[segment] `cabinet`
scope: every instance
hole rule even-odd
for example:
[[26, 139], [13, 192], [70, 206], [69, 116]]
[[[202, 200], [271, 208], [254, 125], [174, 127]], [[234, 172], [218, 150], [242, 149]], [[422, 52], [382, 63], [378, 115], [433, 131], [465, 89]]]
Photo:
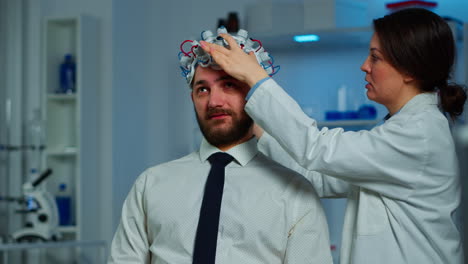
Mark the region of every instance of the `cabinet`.
[[[314, 48], [326, 48], [328, 49], [333, 48], [368, 47], [373, 31], [371, 27], [362, 26], [360, 27], [342, 27], [323, 29], [318, 29], [306, 31], [294, 31], [287, 33], [279, 34], [275, 34], [271, 32], [254, 32], [256, 31], [249, 32], [250, 37], [261, 40], [267, 50], [284, 51], [288, 50], [290, 51], [296, 49], [296, 50]], [[308, 34], [316, 34], [320, 40], [312, 43], [300, 43], [294, 41], [294, 35], [306, 35]]]
[[[98, 75], [97, 77], [96, 23], [92, 17], [80, 16], [77, 17], [53, 18], [46, 18], [43, 25], [43, 44], [41, 57], [43, 102], [42, 113], [46, 128], [46, 147], [43, 157], [44, 168], [51, 168], [53, 172], [47, 181], [46, 188], [55, 196], [59, 195], [59, 187], [62, 183], [67, 186], [65, 190], [66, 195], [70, 197], [70, 221], [59, 227], [64, 240], [77, 240], [81, 238], [87, 210], [85, 205], [93, 204], [92, 199], [96, 197], [97, 167], [97, 143], [96, 94]], [[59, 77], [59, 68], [66, 54], [71, 54], [76, 64], [76, 92], [64, 94], [57, 92], [60, 84]], [[91, 213], [89, 217], [94, 217]]]

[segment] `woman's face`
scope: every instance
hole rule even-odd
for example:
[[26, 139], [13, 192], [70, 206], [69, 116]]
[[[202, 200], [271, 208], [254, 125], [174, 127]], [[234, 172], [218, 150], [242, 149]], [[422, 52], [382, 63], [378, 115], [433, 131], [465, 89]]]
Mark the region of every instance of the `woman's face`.
[[365, 87], [367, 90], [367, 95], [369, 99], [386, 106], [389, 110], [398, 108], [402, 97], [404, 93], [405, 83], [405, 76], [399, 72], [386, 60], [377, 35], [374, 33], [371, 39], [370, 44], [369, 54], [360, 69], [366, 73], [365, 79], [367, 83]]

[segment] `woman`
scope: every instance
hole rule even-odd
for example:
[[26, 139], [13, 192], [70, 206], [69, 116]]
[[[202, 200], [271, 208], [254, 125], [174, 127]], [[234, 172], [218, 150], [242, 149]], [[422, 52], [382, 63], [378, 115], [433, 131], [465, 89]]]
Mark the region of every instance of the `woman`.
[[315, 121], [304, 114], [298, 105], [257, 63], [254, 56], [245, 54], [229, 35], [220, 35], [232, 46], [229, 50], [213, 44], [203, 43], [204, 48], [226, 72], [251, 86], [246, 110], [259, 126], [267, 132], [259, 140], [260, 149], [275, 160], [300, 172], [308, 178], [323, 197], [346, 196], [348, 200], [342, 237], [341, 263], [463, 263], [463, 256], [459, 232], [452, 217], [460, 202], [460, 189], [457, 159], [448, 121], [442, 112], [454, 118], [462, 113], [467, 94], [462, 86], [448, 83], [454, 61], [455, 51], [453, 36], [446, 22], [431, 11], [416, 8], [402, 10], [373, 21], [375, 31], [370, 43], [370, 52], [360, 69], [365, 72], [366, 87], [368, 98], [385, 106], [389, 113], [384, 123], [369, 131], [345, 132], [341, 129], [318, 129]]

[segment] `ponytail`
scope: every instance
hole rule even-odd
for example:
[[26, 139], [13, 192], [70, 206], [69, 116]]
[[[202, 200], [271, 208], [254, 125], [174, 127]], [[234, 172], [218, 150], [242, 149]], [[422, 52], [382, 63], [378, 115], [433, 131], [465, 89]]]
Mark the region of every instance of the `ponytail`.
[[465, 102], [467, 98], [467, 94], [466, 87], [453, 83], [446, 83], [439, 86], [440, 103], [443, 111], [449, 114], [452, 119], [454, 119], [458, 116], [462, 114]]

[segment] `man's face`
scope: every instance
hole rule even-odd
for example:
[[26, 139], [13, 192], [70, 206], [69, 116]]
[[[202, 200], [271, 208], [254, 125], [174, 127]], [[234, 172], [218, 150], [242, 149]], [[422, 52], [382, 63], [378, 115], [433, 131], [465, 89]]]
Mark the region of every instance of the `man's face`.
[[209, 143], [221, 149], [228, 148], [243, 142], [251, 138], [252, 136], [251, 128], [253, 123], [252, 119], [247, 115], [244, 109], [246, 102], [245, 98], [249, 90], [247, 84], [240, 82], [221, 70], [214, 70], [209, 67], [204, 67], [198, 66], [194, 76], [191, 96], [193, 101], [197, 117], [197, 121], [204, 136]]

